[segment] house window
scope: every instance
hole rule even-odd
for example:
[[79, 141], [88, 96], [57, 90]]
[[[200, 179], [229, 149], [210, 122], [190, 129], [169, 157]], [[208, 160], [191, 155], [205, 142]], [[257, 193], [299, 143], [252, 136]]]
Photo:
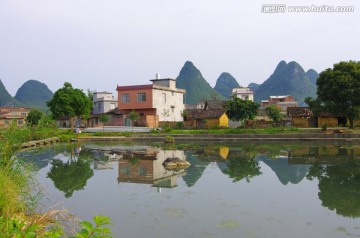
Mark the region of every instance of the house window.
[[122, 94], [122, 103], [126, 103], [130, 102], [130, 95], [128, 94]]
[[137, 96], [137, 101], [140, 102], [145, 102], [146, 100], [146, 93], [138, 93]]
[[138, 175], [141, 176], [146, 176], [147, 175], [147, 171], [146, 167], [138, 167]]
[[166, 93], [162, 93], [162, 103], [166, 103]]
[[20, 125], [24, 123], [23, 122], [22, 120], [18, 120], [18, 124]]
[[125, 175], [129, 175], [130, 173], [130, 167], [128, 166], [124, 166], [121, 170], [122, 174]]
[[5, 125], [6, 124], [9, 124], [9, 120], [4, 120]]
[[28, 115], [25, 113], [21, 113], [21, 116], [26, 117]]

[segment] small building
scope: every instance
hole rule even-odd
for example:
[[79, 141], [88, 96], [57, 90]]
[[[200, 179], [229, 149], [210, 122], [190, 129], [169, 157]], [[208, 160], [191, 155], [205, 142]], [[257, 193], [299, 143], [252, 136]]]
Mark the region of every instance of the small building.
[[225, 101], [215, 100], [213, 101], [206, 101], [203, 109], [189, 109], [185, 110], [185, 115], [186, 125], [190, 127], [198, 128], [199, 129], [203, 128], [222, 127], [220, 128], [228, 127], [229, 123], [229, 120], [225, 110], [224, 105]]
[[30, 108], [24, 107], [0, 107], [0, 127], [5, 127], [11, 125], [14, 120], [16, 122], [17, 126], [22, 126], [26, 125], [26, 118], [30, 110]]
[[238, 88], [233, 88], [232, 90], [232, 94], [237, 96], [239, 98], [243, 100], [255, 101], [254, 100], [254, 93], [250, 88], [246, 87], [242, 87]]
[[118, 100], [109, 92], [94, 92], [93, 95], [93, 109], [92, 114], [100, 114], [108, 112], [116, 108], [118, 104]]
[[289, 119], [290, 119], [293, 126], [298, 127], [321, 127], [325, 125], [329, 127], [332, 127], [345, 126], [347, 123], [346, 117], [340, 115], [336, 115], [326, 112], [320, 112], [315, 114], [307, 107], [291, 107], [287, 108], [287, 115]]
[[118, 96], [118, 109], [124, 113], [124, 125], [131, 125], [131, 121], [127, 116], [131, 111], [135, 111], [139, 113], [141, 118], [138, 122], [140, 124], [149, 127], [158, 127], [160, 122], [178, 122], [183, 121], [182, 113], [185, 109], [184, 104], [184, 98], [185, 90], [176, 88], [176, 80], [170, 78], [160, 79], [157, 75], [157, 79], [150, 80], [153, 84], [141, 85], [121, 86], [117, 86]]
[[286, 95], [282, 96], [269, 96], [269, 99], [267, 100], [261, 100], [260, 103], [260, 108], [264, 108], [271, 105], [275, 105], [280, 108], [282, 113], [285, 114], [287, 113], [287, 108], [292, 107], [298, 107], [298, 102], [296, 101], [295, 100], [294, 96], [290, 95]]
[[315, 127], [317, 126], [315, 121], [313, 115], [312, 111], [307, 107], [291, 107], [287, 108], [287, 115], [291, 122], [292, 126], [297, 127], [305, 128], [310, 127]]

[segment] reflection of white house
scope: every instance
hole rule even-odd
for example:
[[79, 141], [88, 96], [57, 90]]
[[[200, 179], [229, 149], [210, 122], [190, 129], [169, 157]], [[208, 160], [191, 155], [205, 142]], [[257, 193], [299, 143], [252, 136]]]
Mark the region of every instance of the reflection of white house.
[[254, 92], [247, 87], [241, 87], [239, 88], [233, 88], [232, 90], [232, 94], [237, 96], [239, 98], [243, 100], [247, 100], [254, 101]]
[[184, 170], [177, 171], [167, 170], [162, 165], [166, 158], [177, 157], [185, 161], [185, 156], [184, 151], [176, 150], [164, 150], [158, 149], [151, 147], [147, 147], [146, 150], [139, 151], [139, 150], [128, 153], [123, 154], [123, 159], [119, 160], [118, 165], [118, 182], [134, 183], [151, 184], [156, 187], [164, 187], [169, 188], [177, 186], [176, 179], [180, 176], [184, 174]]
[[116, 108], [118, 103], [118, 100], [114, 98], [114, 96], [109, 92], [94, 92], [93, 95], [93, 114], [100, 114], [108, 112]]

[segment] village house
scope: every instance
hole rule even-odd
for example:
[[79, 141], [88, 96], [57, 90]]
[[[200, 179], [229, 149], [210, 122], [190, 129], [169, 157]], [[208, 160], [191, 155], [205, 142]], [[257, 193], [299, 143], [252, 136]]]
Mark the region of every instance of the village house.
[[160, 122], [179, 122], [183, 121], [182, 114], [185, 108], [184, 105], [184, 95], [186, 91], [182, 89], [176, 88], [176, 80], [170, 78], [160, 79], [158, 75], [157, 75], [156, 79], [150, 80], [153, 84], [141, 85], [121, 86], [117, 86], [118, 96], [118, 107], [117, 114], [118, 116], [122, 115], [123, 119], [121, 125], [130, 126], [132, 122], [128, 116], [132, 111], [138, 112], [140, 115], [140, 119], [136, 122], [138, 126], [158, 127]]
[[25, 120], [30, 110], [30, 108], [22, 107], [0, 107], [0, 127], [5, 127], [11, 125], [12, 122], [15, 121], [17, 125], [18, 126], [22, 126], [26, 125], [26, 121]]
[[286, 95], [282, 96], [269, 96], [269, 99], [267, 100], [261, 100], [260, 105], [261, 108], [264, 108], [271, 105], [275, 105], [280, 108], [282, 113], [285, 114], [287, 113], [287, 108], [290, 107], [298, 107], [298, 102], [296, 101], [295, 100], [294, 96], [290, 95]]
[[214, 128], [218, 127], [223, 128], [228, 127], [229, 123], [229, 120], [224, 107], [225, 101], [215, 100], [213, 101], [206, 101], [203, 109], [189, 109], [185, 110], [185, 126], [195, 128]]
[[232, 94], [237, 96], [239, 98], [243, 100], [255, 101], [254, 100], [254, 92], [247, 87], [241, 87], [239, 88], [233, 88], [232, 90]]
[[[93, 107], [92, 112], [89, 119], [87, 120], [87, 124], [91, 127], [100, 126], [104, 124], [100, 121], [100, 116], [109, 112], [115, 109], [117, 109], [118, 101], [112, 94], [111, 92], [94, 92], [93, 95]], [[111, 113], [110, 115], [109, 122], [113, 123], [114, 121], [111, 117]]]
[[92, 114], [100, 114], [108, 112], [116, 108], [118, 104], [118, 100], [115, 98], [114, 97], [111, 92], [94, 92], [93, 95], [93, 109]]
[[332, 127], [345, 126], [347, 123], [347, 119], [343, 116], [340, 115], [336, 116], [330, 113], [326, 112], [322, 112], [315, 114], [307, 107], [291, 107], [287, 108], [287, 115], [291, 122], [292, 126], [299, 127], [305, 127], [303, 128], [312, 127], [321, 127], [326, 125], [328, 127]]

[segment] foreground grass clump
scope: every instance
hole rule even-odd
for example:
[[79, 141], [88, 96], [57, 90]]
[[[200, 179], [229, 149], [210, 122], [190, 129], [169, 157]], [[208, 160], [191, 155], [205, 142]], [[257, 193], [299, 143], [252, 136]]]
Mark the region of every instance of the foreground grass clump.
[[[94, 217], [95, 226], [86, 221], [79, 223], [82, 228], [79, 232], [75, 232], [78, 226], [78, 220], [71, 213], [66, 210], [52, 209], [42, 213], [36, 212], [37, 205], [42, 195], [41, 190], [35, 179], [29, 164], [25, 164], [21, 159], [17, 158], [16, 153], [21, 147], [21, 144], [27, 141], [37, 139], [43, 139], [50, 136], [63, 136], [64, 141], [74, 135], [67, 130], [59, 130], [52, 128], [38, 128], [36, 129], [27, 127], [19, 128], [17, 128], [15, 124], [7, 128], [0, 128], [0, 232], [0, 237], [22, 238], [43, 237], [49, 237], [53, 238], [64, 237], [68, 237], [67, 233], [74, 234], [74, 237], [111, 237], [110, 229], [106, 225], [110, 224], [110, 218], [103, 216], [98, 216]], [[71, 230], [68, 224], [73, 224]]]

